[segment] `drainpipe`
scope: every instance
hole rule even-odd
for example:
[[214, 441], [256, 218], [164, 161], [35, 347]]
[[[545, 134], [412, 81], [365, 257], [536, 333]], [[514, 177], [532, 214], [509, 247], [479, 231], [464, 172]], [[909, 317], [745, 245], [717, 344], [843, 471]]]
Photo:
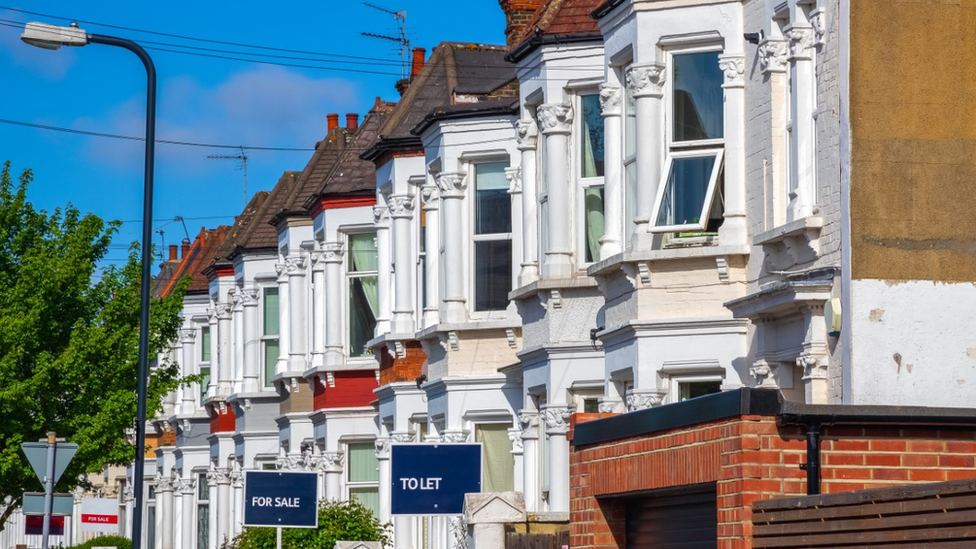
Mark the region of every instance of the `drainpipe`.
[[818, 495], [821, 493], [820, 476], [820, 447], [821, 423], [810, 423], [805, 425], [806, 430], [807, 452], [805, 465], [802, 467], [806, 470], [807, 476], [807, 495]]

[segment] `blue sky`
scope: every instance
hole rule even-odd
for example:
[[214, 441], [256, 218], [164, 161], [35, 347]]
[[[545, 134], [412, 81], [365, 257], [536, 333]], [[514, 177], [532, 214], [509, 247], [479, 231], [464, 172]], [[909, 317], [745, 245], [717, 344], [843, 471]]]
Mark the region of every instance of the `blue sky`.
[[[86, 32], [131, 38], [145, 46], [154, 60], [158, 76], [157, 138], [198, 143], [311, 149], [325, 133], [327, 112], [339, 112], [342, 124], [346, 113], [365, 113], [378, 96], [390, 101], [399, 97], [393, 86], [401, 73], [395, 43], [360, 36], [361, 32], [396, 34], [394, 17], [351, 0], [321, 0], [314, 2], [191, 2], [180, 0], [158, 3], [109, 0], [95, 2], [0, 0], [0, 119], [83, 131], [133, 136], [144, 136], [145, 73], [137, 57], [122, 49], [100, 45], [45, 51], [20, 43], [18, 23], [33, 21], [64, 25], [75, 19]], [[70, 202], [82, 211], [125, 222], [107, 258], [112, 262], [124, 260], [128, 244], [141, 238], [143, 143], [53, 131], [0, 122], [0, 161], [11, 160], [15, 174], [28, 167], [36, 173], [30, 196], [36, 207], [51, 210]], [[162, 229], [163, 235], [155, 234], [154, 243], [177, 244], [184, 236], [182, 225], [171, 220], [182, 215], [192, 238], [201, 228], [229, 224], [244, 205], [244, 179], [237, 161], [207, 159], [208, 154], [237, 154], [235, 150], [158, 144], [156, 150], [154, 229]], [[434, 1], [426, 0], [375, 0], [373, 4], [405, 12], [411, 46], [430, 49], [443, 40], [504, 44], [504, 16], [496, 0]], [[247, 193], [270, 189], [284, 170], [302, 170], [311, 151], [279, 152], [248, 150]], [[177, 49], [176, 44], [229, 52], [182, 50], [227, 57], [246, 57], [243, 52], [299, 57], [304, 59], [259, 58], [269, 62], [326, 67], [330, 70], [257, 63], [167, 52], [149, 48]], [[130, 28], [186, 37], [364, 58], [357, 59], [248, 48], [145, 33]]]

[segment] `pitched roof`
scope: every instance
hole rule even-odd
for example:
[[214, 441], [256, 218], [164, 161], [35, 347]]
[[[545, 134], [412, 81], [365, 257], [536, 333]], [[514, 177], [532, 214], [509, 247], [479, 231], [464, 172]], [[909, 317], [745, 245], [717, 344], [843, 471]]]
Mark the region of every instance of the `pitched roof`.
[[325, 139], [317, 143], [315, 151], [302, 172], [297, 176], [297, 180], [288, 190], [286, 195], [275, 201], [270, 207], [269, 212], [270, 216], [263, 221], [275, 226], [283, 217], [298, 216], [308, 216], [308, 211], [304, 204], [318, 192], [344, 151], [358, 130], [344, 127], [336, 127], [326, 135]]
[[211, 230], [203, 227], [182, 258], [164, 282], [158, 286], [157, 297], [168, 295], [175, 287], [180, 278], [187, 276], [191, 276], [191, 282], [187, 289], [187, 294], [207, 293], [209, 289], [208, 279], [203, 273], [204, 269], [211, 264], [221, 245], [231, 230], [230, 226], [223, 225]]
[[285, 208], [298, 184], [299, 172], [285, 171], [267, 197], [259, 211], [255, 212], [254, 217], [248, 225], [248, 229], [242, 233], [229, 257], [232, 260], [243, 251], [277, 249], [278, 241], [277, 229], [268, 222]]
[[254, 195], [242, 212], [235, 220], [227, 235], [214, 254], [212, 262], [205, 271], [216, 267], [230, 265], [234, 254], [240, 243], [245, 242], [253, 228], [258, 225], [255, 221], [266, 208], [267, 202], [270, 195], [269, 191], [260, 191]]
[[420, 139], [410, 131], [430, 113], [439, 108], [464, 103], [474, 103], [518, 96], [517, 82], [514, 67], [505, 62], [507, 47], [501, 46], [467, 43], [443, 42], [437, 46], [421, 71], [410, 83], [404, 95], [378, 131], [378, 140], [360, 157], [371, 161], [375, 160], [385, 151], [392, 149], [417, 149], [421, 147]]
[[508, 59], [510, 61], [517, 61], [544, 43], [551, 42], [602, 40], [598, 24], [591, 14], [605, 0], [548, 0], [537, 9], [524, 28], [521, 37], [516, 40]]

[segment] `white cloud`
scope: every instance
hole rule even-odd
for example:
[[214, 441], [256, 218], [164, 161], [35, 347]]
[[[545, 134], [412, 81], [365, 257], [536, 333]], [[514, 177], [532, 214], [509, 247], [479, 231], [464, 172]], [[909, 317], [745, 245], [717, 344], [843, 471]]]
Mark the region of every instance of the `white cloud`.
[[69, 69], [74, 63], [76, 59], [76, 53], [69, 48], [62, 48], [57, 51], [48, 51], [26, 45], [20, 39], [20, 31], [8, 28], [0, 29], [0, 51], [0, 55], [8, 55], [12, 62], [16, 65], [24, 67], [40, 77], [52, 81], [57, 81], [65, 78]]

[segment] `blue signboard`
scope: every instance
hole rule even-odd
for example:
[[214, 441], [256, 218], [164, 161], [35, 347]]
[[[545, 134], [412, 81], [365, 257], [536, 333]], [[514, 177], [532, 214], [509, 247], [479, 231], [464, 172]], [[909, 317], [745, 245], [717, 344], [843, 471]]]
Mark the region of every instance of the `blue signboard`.
[[482, 453], [481, 444], [404, 444], [391, 446], [391, 514], [396, 515], [428, 515], [461, 514], [465, 493], [477, 493], [481, 491]]
[[317, 493], [318, 477], [316, 473], [271, 471], [245, 471], [244, 488], [244, 526], [307, 528], [317, 528]]

